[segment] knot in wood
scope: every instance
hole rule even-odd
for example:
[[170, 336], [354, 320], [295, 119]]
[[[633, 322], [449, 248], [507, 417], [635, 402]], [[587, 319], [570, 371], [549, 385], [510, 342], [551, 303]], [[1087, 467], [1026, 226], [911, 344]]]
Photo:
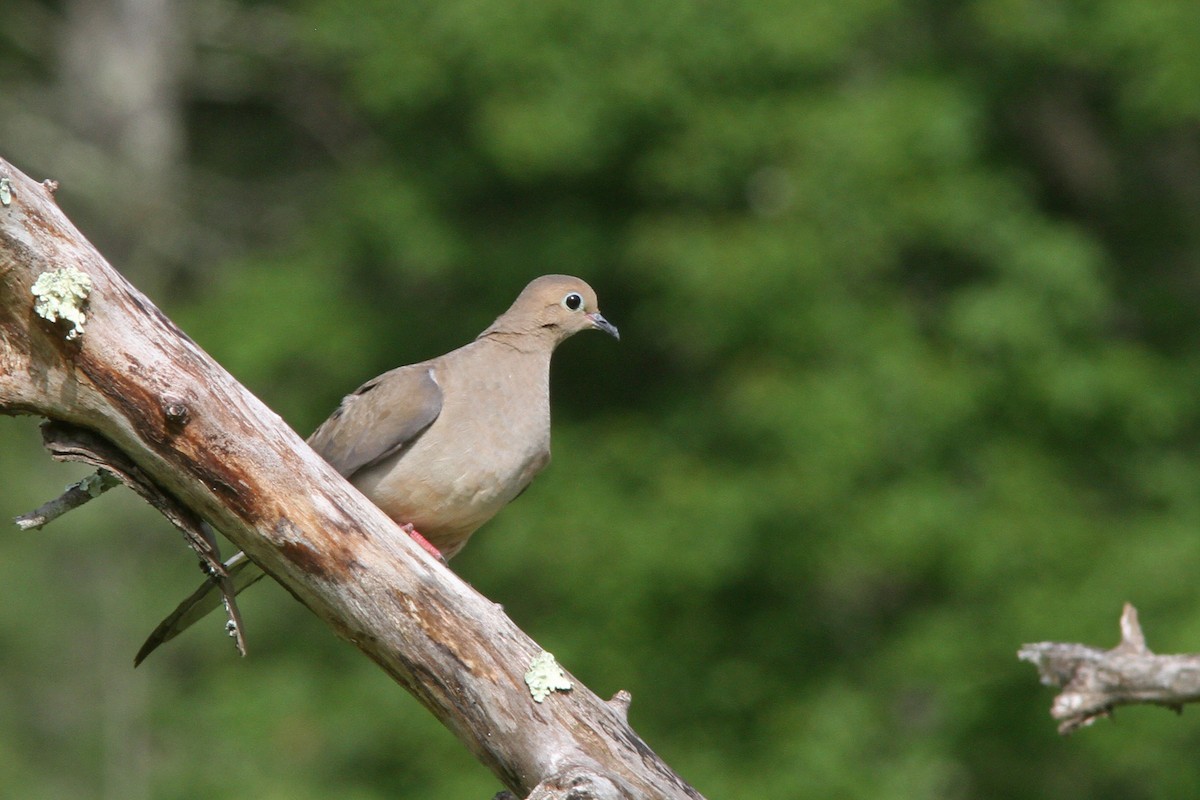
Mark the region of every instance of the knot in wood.
[[597, 770], [583, 767], [571, 767], [544, 780], [535, 787], [526, 800], [623, 800], [632, 796], [619, 790], [612, 781]]
[[161, 400], [161, 406], [162, 412], [168, 424], [174, 427], [181, 427], [187, 424], [190, 416], [190, 408], [183, 398], [171, 395], [164, 395]]

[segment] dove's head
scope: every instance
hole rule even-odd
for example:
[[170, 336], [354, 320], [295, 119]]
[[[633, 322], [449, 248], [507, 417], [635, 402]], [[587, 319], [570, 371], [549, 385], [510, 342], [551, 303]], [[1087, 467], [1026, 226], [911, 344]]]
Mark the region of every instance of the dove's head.
[[596, 294], [588, 284], [579, 278], [563, 275], [548, 275], [537, 278], [527, 285], [511, 306], [485, 333], [535, 335], [541, 338], [547, 338], [555, 344], [578, 332], [586, 330], [601, 330], [619, 339], [618, 329], [606, 320], [599, 311]]

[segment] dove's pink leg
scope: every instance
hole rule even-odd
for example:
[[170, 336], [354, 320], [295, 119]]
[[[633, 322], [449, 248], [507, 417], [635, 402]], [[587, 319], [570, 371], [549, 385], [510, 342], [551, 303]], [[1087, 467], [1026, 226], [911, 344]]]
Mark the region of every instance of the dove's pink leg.
[[402, 525], [402, 529], [420, 546], [431, 555], [444, 564], [447, 563], [441, 552], [433, 545], [410, 523]]

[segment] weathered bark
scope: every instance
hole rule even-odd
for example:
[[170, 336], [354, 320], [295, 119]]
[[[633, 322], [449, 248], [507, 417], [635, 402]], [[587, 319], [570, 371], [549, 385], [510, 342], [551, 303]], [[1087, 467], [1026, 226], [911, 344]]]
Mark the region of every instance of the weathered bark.
[[[106, 263], [54, 204], [51, 184], [37, 184], [0, 158], [0, 177], [11, 181], [9, 203], [0, 202], [0, 412], [34, 414], [90, 431], [111, 443], [168, 498], [216, 526], [340, 635], [363, 651], [426, 706], [514, 793], [549, 798], [700, 798], [628, 727], [624, 700], [606, 703], [572, 678], [573, 690], [552, 692], [540, 703], [533, 700], [523, 677], [540, 649], [501, 610], [419, 549], [397, 526], [329, 467], [283, 421], [249, 393]], [[83, 334], [69, 341], [67, 324], [49, 322], [35, 313], [31, 287], [40, 274], [68, 267], [79, 269], [93, 281]]]
[[1043, 684], [1064, 687], [1051, 707], [1051, 716], [1059, 722], [1059, 733], [1067, 734], [1112, 714], [1117, 705], [1155, 704], [1181, 711], [1184, 704], [1200, 700], [1200, 654], [1158, 655], [1148, 649], [1133, 605], [1126, 604], [1120, 621], [1121, 641], [1115, 648], [1105, 650], [1080, 644], [1045, 642], [1025, 645], [1018, 653], [1020, 659], [1037, 665]]

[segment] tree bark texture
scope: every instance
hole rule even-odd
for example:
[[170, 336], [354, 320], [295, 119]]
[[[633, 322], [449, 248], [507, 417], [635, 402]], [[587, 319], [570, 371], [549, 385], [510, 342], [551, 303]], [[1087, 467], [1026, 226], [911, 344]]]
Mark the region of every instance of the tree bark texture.
[[[241, 386], [102, 258], [54, 204], [52, 181], [40, 185], [0, 159], [0, 412], [41, 415], [57, 424], [85, 429], [110, 443], [167, 497], [215, 526], [340, 635], [364, 652], [449, 727], [506, 787], [521, 796], [589, 798], [700, 798], [628, 726], [624, 699], [606, 703], [573, 679], [571, 691], [555, 691], [536, 703], [524, 679], [530, 663], [543, 652], [500, 609], [418, 548], [397, 526], [314, 453], [276, 414]], [[82, 335], [68, 339], [69, 324], [49, 321], [35, 313], [31, 288], [40, 275], [72, 266], [92, 280]]]

